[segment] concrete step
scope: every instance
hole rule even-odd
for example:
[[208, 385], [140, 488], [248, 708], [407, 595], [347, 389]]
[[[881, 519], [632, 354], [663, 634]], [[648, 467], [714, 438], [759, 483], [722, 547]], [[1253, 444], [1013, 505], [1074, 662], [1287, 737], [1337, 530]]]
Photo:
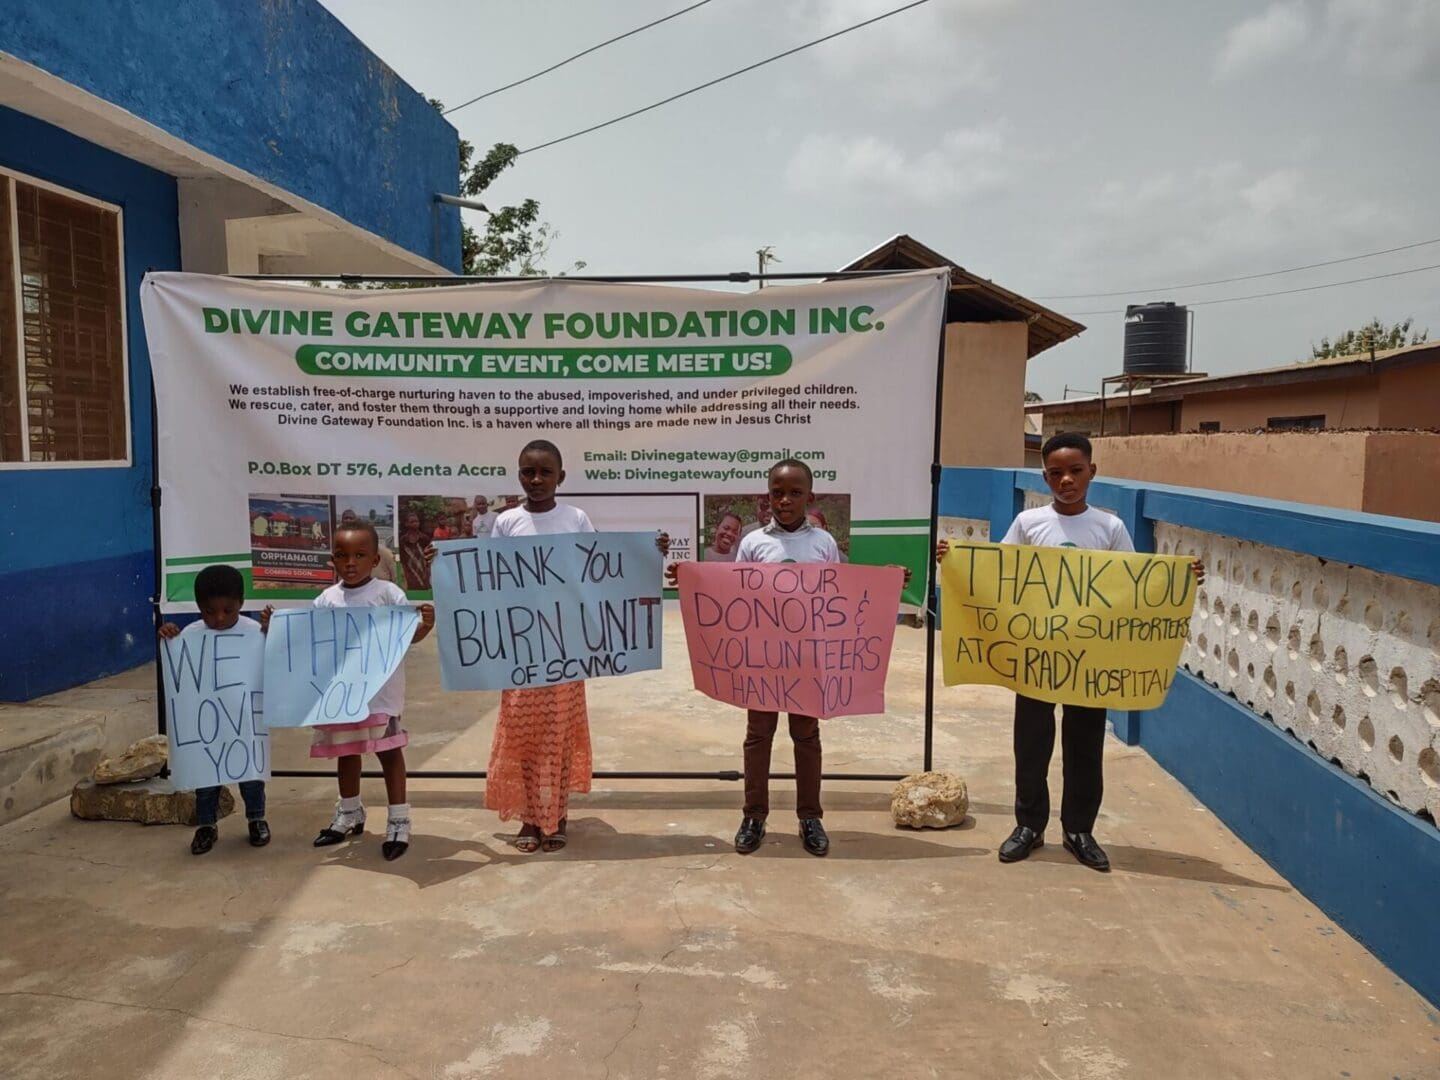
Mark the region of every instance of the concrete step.
[[148, 666], [112, 679], [21, 704], [0, 703], [0, 824], [12, 821], [56, 799], [67, 797], [76, 783], [87, 777], [102, 758], [119, 754], [135, 740], [154, 733], [156, 726], [155, 691], [143, 689], [145, 676], [153, 669]]

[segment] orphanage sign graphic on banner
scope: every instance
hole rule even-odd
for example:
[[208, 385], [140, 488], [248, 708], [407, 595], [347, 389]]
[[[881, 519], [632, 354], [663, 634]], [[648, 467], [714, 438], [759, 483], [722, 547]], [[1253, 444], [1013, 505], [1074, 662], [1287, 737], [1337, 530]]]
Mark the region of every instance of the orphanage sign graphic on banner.
[[1174, 677], [1196, 599], [1190, 557], [979, 543], [952, 543], [941, 565], [941, 642], [944, 684], [995, 684], [1043, 701], [1130, 710], [1154, 709], [1162, 704]]
[[813, 468], [818, 507], [852, 562], [909, 565], [918, 572], [905, 600], [922, 603], [926, 565], [936, 366], [948, 275], [942, 270], [740, 292], [551, 280], [412, 290], [337, 290], [172, 273], [147, 274], [141, 296], [157, 398], [164, 608], [189, 608], [194, 573], [206, 563], [229, 563], [245, 572], [250, 602], [301, 605], [334, 580], [325, 556], [336, 528], [352, 518], [373, 524], [396, 566], [397, 583], [417, 600], [432, 589], [422, 549], [434, 540], [483, 538], [499, 513], [520, 501], [515, 462], [526, 441], [545, 437], [561, 447], [568, 475], [562, 493], [612, 528], [668, 531], [676, 558], [733, 558], [734, 535], [767, 522], [766, 472], [780, 458], [797, 457]]

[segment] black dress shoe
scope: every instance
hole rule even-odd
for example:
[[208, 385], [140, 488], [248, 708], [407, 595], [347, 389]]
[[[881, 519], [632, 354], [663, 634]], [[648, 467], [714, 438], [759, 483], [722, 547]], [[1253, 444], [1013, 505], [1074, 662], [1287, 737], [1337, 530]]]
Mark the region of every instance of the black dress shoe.
[[394, 861], [403, 855], [408, 849], [409, 845], [408, 841], [392, 840], [387, 840], [382, 843], [382, 855], [386, 861]]
[[190, 848], [192, 855], [200, 855], [209, 852], [213, 847], [218, 836], [217, 827], [213, 826], [200, 826], [195, 833]]
[[749, 854], [758, 849], [766, 832], [765, 819], [745, 816], [735, 836], [734, 843], [736, 852], [742, 854]]
[[271, 841], [271, 833], [268, 824], [264, 819], [253, 820], [248, 823], [250, 845], [254, 847], [263, 847]]
[[1029, 856], [1033, 851], [1043, 847], [1043, 835], [1026, 826], [1017, 826], [999, 848], [998, 855], [1000, 861], [1006, 863], [1021, 861]]
[[807, 818], [800, 821], [800, 834], [805, 850], [813, 855], [822, 857], [828, 854], [830, 844], [828, 836], [819, 818]]
[[329, 827], [322, 829], [313, 842], [313, 846], [318, 847], [330, 846], [340, 843], [349, 836], [361, 835], [364, 831], [364, 822], [360, 821], [347, 832], [338, 831]]
[[1073, 833], [1065, 832], [1063, 840], [1063, 847], [1085, 866], [1101, 872], [1109, 872], [1110, 864], [1107, 854], [1098, 844], [1091, 833]]

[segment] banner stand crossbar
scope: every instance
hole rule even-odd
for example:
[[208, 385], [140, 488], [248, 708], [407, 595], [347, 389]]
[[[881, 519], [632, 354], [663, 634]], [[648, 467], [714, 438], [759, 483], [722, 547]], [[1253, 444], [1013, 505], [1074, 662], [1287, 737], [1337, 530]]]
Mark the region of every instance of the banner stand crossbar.
[[[746, 271], [712, 274], [630, 275], [576, 275], [553, 279], [537, 276], [331, 274], [327, 275], [263, 274], [216, 275], [236, 280], [289, 283], [314, 282], [348, 285], [413, 283], [425, 287], [473, 284], [530, 283], [558, 280], [568, 283], [636, 284], [697, 283], [757, 284], [762, 289], [767, 281], [843, 280], [911, 274], [926, 268], [760, 273]], [[933, 769], [934, 682], [937, 617], [932, 557], [938, 542], [938, 519], [945, 341], [943, 309], [937, 353], [931, 477], [931, 499], [924, 613], [926, 640], [926, 665], [923, 726], [923, 770]], [[151, 599], [156, 635], [165, 619], [162, 610], [164, 571], [162, 559], [159, 466], [158, 404], [152, 381], [151, 393], [152, 513], [154, 548], [155, 592]], [[594, 778], [621, 780], [689, 780], [738, 782], [743, 779], [743, 771], [621, 771], [593, 771]], [[407, 777], [415, 779], [487, 779], [487, 770], [418, 770], [407, 770]], [[157, 700], [157, 734], [167, 734], [167, 717], [161, 653], [157, 650], [155, 665]], [[822, 780], [869, 782], [895, 782], [906, 777], [901, 773], [822, 773]], [[310, 769], [271, 769], [272, 778], [333, 778], [334, 772]], [[771, 772], [771, 779], [794, 780], [795, 773]], [[384, 777], [378, 770], [364, 770], [361, 777], [373, 779]], [[160, 776], [170, 775], [165, 767]]]

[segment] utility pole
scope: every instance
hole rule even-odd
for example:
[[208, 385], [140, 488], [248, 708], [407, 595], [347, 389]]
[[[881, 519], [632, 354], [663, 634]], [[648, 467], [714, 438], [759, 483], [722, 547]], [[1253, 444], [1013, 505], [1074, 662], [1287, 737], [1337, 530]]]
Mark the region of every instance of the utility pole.
[[756, 251], [759, 284], [758, 288], [763, 290], [765, 272], [767, 265], [781, 261], [773, 254], [773, 245], [766, 245]]

